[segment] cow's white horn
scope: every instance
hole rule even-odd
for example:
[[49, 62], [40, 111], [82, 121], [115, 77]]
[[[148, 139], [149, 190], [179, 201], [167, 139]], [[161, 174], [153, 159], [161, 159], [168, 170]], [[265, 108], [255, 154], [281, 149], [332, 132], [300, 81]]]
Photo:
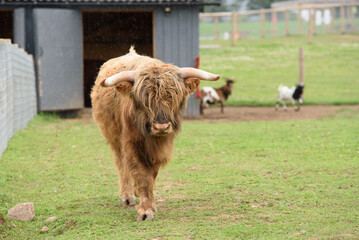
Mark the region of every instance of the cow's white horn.
[[198, 78], [202, 80], [215, 81], [219, 79], [220, 77], [219, 75], [213, 74], [199, 69], [193, 68], [189, 68], [180, 68], [180, 72], [183, 78]]
[[120, 82], [123, 81], [134, 81], [135, 79], [136, 71], [132, 71], [132, 70], [130, 71], [124, 71], [111, 76], [112, 77], [105, 78], [107, 79], [102, 80], [101, 85], [103, 87], [109, 87], [115, 85]]

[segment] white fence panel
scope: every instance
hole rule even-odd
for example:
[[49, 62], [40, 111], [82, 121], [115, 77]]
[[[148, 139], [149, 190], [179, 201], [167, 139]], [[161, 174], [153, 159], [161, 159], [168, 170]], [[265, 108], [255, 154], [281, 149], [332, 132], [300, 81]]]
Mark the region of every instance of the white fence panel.
[[34, 64], [32, 56], [16, 46], [9, 43], [4, 43], [0, 42], [0, 156], [7, 147], [7, 143], [17, 130], [24, 128], [31, 119], [36, 115], [37, 111], [35, 77]]

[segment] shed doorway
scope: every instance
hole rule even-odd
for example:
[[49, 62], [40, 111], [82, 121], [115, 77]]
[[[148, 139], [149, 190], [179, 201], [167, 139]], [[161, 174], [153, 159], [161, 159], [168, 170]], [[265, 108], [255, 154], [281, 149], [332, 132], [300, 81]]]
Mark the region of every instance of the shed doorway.
[[84, 62], [84, 99], [85, 107], [91, 107], [90, 93], [100, 67], [103, 63], [112, 58], [127, 54], [131, 45], [134, 45], [137, 53], [148, 56], [153, 57], [154, 53], [153, 34], [153, 11], [115, 12], [102, 12], [90, 11], [88, 12], [83, 12], [83, 30]]
[[13, 11], [9, 10], [0, 10], [0, 38], [11, 39], [13, 43]]

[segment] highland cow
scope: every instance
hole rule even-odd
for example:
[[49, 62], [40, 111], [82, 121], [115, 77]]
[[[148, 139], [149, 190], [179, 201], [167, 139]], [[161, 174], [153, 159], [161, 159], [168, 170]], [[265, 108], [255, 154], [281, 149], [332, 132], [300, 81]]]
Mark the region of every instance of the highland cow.
[[201, 80], [218, 80], [220, 76], [193, 68], [180, 68], [170, 64], [166, 64], [159, 60], [139, 55], [131, 48], [129, 54], [107, 61], [101, 67], [91, 94], [93, 110], [93, 116], [114, 154], [114, 160], [119, 172], [120, 195], [123, 206], [136, 206], [135, 196], [139, 197], [140, 202], [137, 208], [137, 221], [153, 220], [156, 209], [153, 191], [154, 184], [160, 167], [165, 165], [171, 159], [174, 143], [174, 139], [181, 127], [182, 114], [187, 104], [187, 96], [196, 90]]

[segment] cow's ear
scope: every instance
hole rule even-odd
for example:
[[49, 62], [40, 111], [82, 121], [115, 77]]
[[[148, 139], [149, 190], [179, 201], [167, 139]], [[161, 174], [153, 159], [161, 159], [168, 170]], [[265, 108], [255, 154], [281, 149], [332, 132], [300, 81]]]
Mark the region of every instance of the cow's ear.
[[194, 92], [198, 87], [200, 83], [200, 79], [196, 78], [186, 78], [185, 80], [184, 78], [184, 82], [186, 87], [187, 96], [188, 95]]
[[125, 94], [129, 94], [132, 89], [134, 82], [130, 80], [124, 80], [115, 85], [115, 87], [118, 92], [127, 95]]

